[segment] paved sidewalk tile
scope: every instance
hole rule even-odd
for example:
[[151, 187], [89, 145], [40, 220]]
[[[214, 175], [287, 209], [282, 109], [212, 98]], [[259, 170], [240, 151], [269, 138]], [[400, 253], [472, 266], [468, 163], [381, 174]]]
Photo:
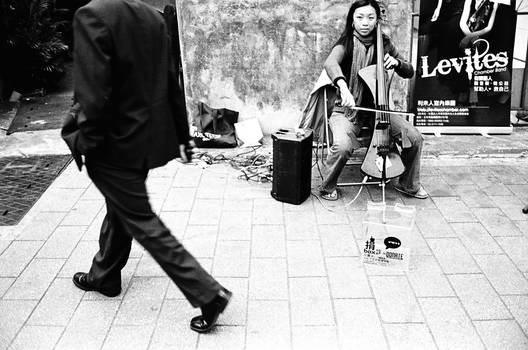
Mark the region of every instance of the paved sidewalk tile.
[[35, 210], [42, 211], [65, 212], [69, 212], [74, 206], [81, 196], [85, 191], [84, 189], [71, 189], [55, 188], [51, 187], [45, 192], [32, 209]]
[[82, 200], [103, 200], [104, 202], [104, 198], [100, 192], [95, 186], [92, 182], [86, 189], [80, 198]]
[[488, 349], [515, 350], [528, 348], [528, 339], [516, 322], [508, 320], [497, 320], [493, 321], [476, 321], [475, 326], [482, 338]]
[[388, 341], [392, 350], [436, 350], [437, 348], [430, 331], [426, 324], [408, 323], [402, 323], [400, 324], [384, 324], [384, 326], [387, 336]]
[[518, 237], [496, 237], [497, 242], [501, 245], [505, 253], [510, 257], [513, 262], [521, 272], [528, 272], [528, 236], [522, 236]]
[[2, 298], [5, 293], [16, 280], [16, 278], [12, 277], [0, 277], [0, 299]]
[[56, 278], [50, 286], [28, 320], [28, 325], [62, 326], [66, 326], [83, 296], [85, 292], [77, 288], [69, 278]]
[[414, 256], [425, 255], [432, 256], [433, 254], [428, 244], [420, 230], [416, 224], [415, 224], [411, 232], [410, 253], [410, 257]]
[[85, 189], [92, 183], [86, 172], [86, 168], [84, 166], [82, 172], [79, 171], [73, 161], [61, 174], [52, 184], [51, 187], [61, 188], [80, 189]]
[[334, 305], [337, 323], [339, 344], [341, 349], [389, 349], [385, 339], [381, 323], [379, 319], [375, 304], [373, 299], [342, 299], [334, 301]]
[[143, 325], [147, 326], [155, 323], [157, 319], [168, 285], [170, 279], [157, 277], [144, 277], [138, 278], [134, 277], [128, 290], [120, 306], [114, 321], [114, 325]]
[[470, 273], [465, 275], [452, 275], [448, 276], [455, 290], [457, 295], [472, 321], [474, 320], [511, 319], [511, 315], [506, 308], [498, 295], [487, 280], [484, 275], [480, 274], [471, 275]]
[[42, 245], [43, 245], [44, 241], [14, 241], [9, 246], [0, 256], [0, 277], [17, 277], [30, 262]]
[[168, 193], [165, 201], [163, 204], [162, 211], [190, 211], [192, 208], [196, 191], [194, 188], [178, 188], [171, 188]]
[[250, 300], [248, 306], [248, 317], [246, 339], [246, 350], [269, 349], [289, 349], [291, 346], [290, 313], [287, 301], [254, 301]]
[[219, 225], [223, 201], [220, 199], [196, 199], [189, 217], [189, 224], [208, 225]]
[[255, 225], [277, 225], [284, 224], [283, 205], [281, 202], [277, 201], [272, 198], [259, 198], [254, 200], [253, 213], [253, 218], [252, 223]]
[[502, 210], [510, 220], [519, 220], [524, 221], [528, 219], [526, 214], [522, 212], [521, 208], [527, 205], [518, 198], [514, 196], [492, 196], [491, 198], [495, 204], [494, 206]]
[[476, 185], [456, 185], [452, 187], [455, 192], [462, 200], [466, 205], [471, 208], [476, 207], [493, 207], [494, 203], [490, 197]]
[[219, 172], [216, 172], [212, 174], [204, 171], [197, 189], [196, 198], [207, 198], [211, 199], [216, 198], [220, 199], [224, 197], [225, 192], [227, 183], [227, 173], [223, 174]]
[[507, 185], [508, 189], [517, 197], [521, 199], [524, 203], [526, 203], [528, 199], [528, 185], [526, 184], [518, 184], [514, 185]]
[[179, 167], [177, 172], [172, 183], [172, 187], [194, 187], [198, 186], [202, 175], [203, 170], [199, 166], [195, 165], [198, 163], [192, 163], [190, 164], [183, 164]]
[[184, 237], [185, 230], [187, 226], [190, 212], [186, 211], [162, 211], [159, 216], [161, 220], [167, 227], [176, 238], [181, 239]]
[[155, 197], [162, 197], [164, 198], [170, 189], [172, 184], [172, 178], [168, 177], [148, 176], [146, 183], [147, 192], [150, 198]]
[[509, 196], [514, 194], [509, 190], [508, 186], [502, 183], [496, 182], [496, 183], [489, 185], [485, 185], [481, 186], [481, 189], [489, 196]]
[[[319, 225], [334, 224], [349, 224], [350, 221], [346, 214], [347, 214], [346, 210], [344, 209], [344, 205], [342, 201], [338, 201], [336, 205], [340, 206], [332, 210], [335, 211], [329, 211], [325, 208], [319, 203], [315, 202], [316, 220]], [[324, 205], [328, 208], [332, 208], [331, 204], [327, 204], [328, 201], [325, 201]], [[333, 203], [335, 202], [328, 202]]]
[[320, 242], [314, 240], [312, 241], [287, 241], [287, 247], [288, 265], [289, 277], [304, 277], [325, 276], [326, 274]]
[[381, 316], [382, 321], [388, 323], [420, 323], [424, 321], [421, 311], [412, 289], [407, 280], [406, 276], [370, 276], [370, 280], [373, 292], [376, 299], [377, 306]]
[[442, 239], [428, 239], [427, 241], [444, 272], [447, 274], [454, 273], [478, 273], [481, 271], [460, 241], [455, 238], [444, 238]]
[[58, 226], [42, 247], [37, 254], [37, 258], [63, 258], [67, 259], [71, 254], [85, 232], [87, 227], [85, 226]]
[[327, 277], [313, 277], [311, 278], [289, 278], [290, 292], [291, 322], [293, 326], [326, 325], [335, 325], [334, 318]]
[[502, 299], [515, 319], [519, 324], [525, 333], [528, 334], [528, 295], [514, 295], [510, 296], [502, 296]]
[[421, 179], [422, 184], [428, 193], [433, 199], [441, 197], [451, 197], [456, 195], [452, 187], [443, 179], [436, 176], [424, 176], [422, 180]]
[[218, 234], [218, 226], [188, 225], [182, 242], [185, 247], [196, 257], [206, 257], [210, 258], [214, 257]]
[[292, 329], [292, 350], [319, 350], [323, 349], [328, 350], [339, 350], [338, 346], [337, 331], [335, 326], [294, 326]]
[[200, 337], [197, 349], [200, 350], [220, 350], [218, 349], [240, 350], [244, 349], [244, 345], [246, 334], [246, 328], [238, 326], [219, 326], [214, 335], [205, 335]]
[[331, 294], [333, 299], [354, 298], [372, 298], [372, 295], [366, 274], [360, 259], [355, 257], [334, 257], [332, 258], [326, 258], [326, 263]]
[[5, 251], [12, 242], [12, 240], [0, 240], [0, 255]]
[[[251, 211], [228, 211], [223, 211], [220, 219], [219, 236], [219, 240], [251, 240], [252, 219], [252, 215]], [[225, 210], [225, 201], [224, 203], [224, 210]]]
[[[240, 213], [245, 212], [252, 212], [253, 208], [253, 199], [239, 199], [235, 198], [225, 197], [224, 199], [223, 206], [223, 210], [226, 212], [236, 212]], [[237, 189], [235, 190], [238, 192], [241, 190]]]
[[11, 350], [28, 350], [26, 349], [52, 350], [55, 346], [65, 327], [49, 326], [32, 326], [26, 325], [21, 330], [9, 348]]
[[113, 325], [110, 329], [101, 350], [126, 350], [133, 349], [138, 350], [147, 349], [152, 335], [154, 326], [153, 325], [131, 326], [123, 326]]
[[46, 240], [65, 217], [66, 213], [62, 212], [40, 212], [28, 223], [27, 223], [23, 229], [17, 237], [17, 240]]
[[6, 293], [3, 298], [6, 299], [40, 299], [44, 294], [51, 283], [63, 265], [66, 260], [60, 259], [34, 259], [31, 262]]
[[70, 322], [61, 337], [56, 347], [59, 350], [82, 349], [100, 349], [117, 310], [120, 302], [119, 300], [107, 300], [103, 301], [82, 301], [76, 310]]
[[449, 222], [475, 222], [477, 221], [475, 217], [471, 211], [464, 203], [460, 198], [456, 197], [437, 197], [433, 199], [436, 205], [448, 223]]
[[189, 323], [191, 318], [199, 314], [195, 308], [194, 310], [186, 300], [165, 300], [162, 307], [152, 338], [149, 350], [160, 350], [171, 349], [180, 350], [195, 349], [198, 341], [198, 334], [189, 328]]
[[458, 300], [454, 298], [419, 298], [426, 321], [430, 328], [437, 345], [440, 350], [465, 349], [485, 349], [481, 341], [469, 318], [466, 315]]
[[323, 253], [325, 257], [356, 257], [360, 255], [357, 248], [353, 231], [349, 225], [319, 225], [320, 236], [323, 248]]
[[284, 225], [253, 225], [252, 231], [251, 254], [251, 258], [271, 258], [286, 257], [286, 237]]
[[442, 177], [445, 181], [451, 185], [467, 185], [474, 184], [470, 176], [471, 172], [470, 169], [452, 166], [446, 166], [441, 168], [440, 169], [440, 173]]
[[0, 349], [2, 350], [7, 349], [9, 345], [16, 335], [17, 333], [22, 327], [30, 314], [37, 303], [37, 301], [31, 300], [0, 300], [0, 314], [2, 318], [0, 329]]
[[501, 254], [502, 250], [496, 241], [480, 223], [452, 223], [451, 226], [454, 230], [470, 254]]
[[424, 238], [456, 237], [456, 235], [453, 231], [451, 227], [439, 210], [435, 209], [418, 210], [416, 216], [416, 224], [419, 228]]
[[[218, 241], [213, 266], [213, 275], [220, 277], [249, 277], [250, 248], [250, 242], [246, 241]], [[233, 259], [233, 252], [236, 252], [237, 259]]]
[[61, 225], [66, 226], [86, 226], [90, 225], [100, 211], [104, 205], [104, 201], [100, 200], [79, 200], [62, 220]]
[[433, 256], [412, 256], [410, 263], [409, 270], [407, 274], [410, 283], [417, 297], [444, 297], [455, 296], [454, 292], [451, 287], [446, 277]]
[[288, 281], [287, 262], [285, 258], [258, 258], [254, 259], [251, 259], [251, 263], [249, 283], [249, 298], [253, 300], [287, 300], [289, 295], [288, 288]]
[[302, 240], [319, 239], [319, 235], [318, 228], [316, 221], [315, 211], [311, 210], [307, 212], [291, 211], [286, 211], [285, 209], [284, 215], [285, 219], [286, 235], [288, 240]]
[[475, 259], [486, 276], [497, 292], [502, 295], [509, 294], [528, 294], [528, 281], [517, 269], [513, 263], [504, 255], [488, 256], [490, 255], [476, 255]]
[[101, 209], [94, 219], [88, 227], [85, 232], [81, 239], [82, 240], [87, 241], [91, 240], [96, 241], [98, 241], [103, 221], [106, 216], [106, 206], [105, 206], [101, 208]]
[[522, 234], [515, 224], [505, 215], [503, 211], [497, 208], [474, 208], [473, 211], [475, 215], [482, 224], [488, 231], [492, 236], [521, 236]]

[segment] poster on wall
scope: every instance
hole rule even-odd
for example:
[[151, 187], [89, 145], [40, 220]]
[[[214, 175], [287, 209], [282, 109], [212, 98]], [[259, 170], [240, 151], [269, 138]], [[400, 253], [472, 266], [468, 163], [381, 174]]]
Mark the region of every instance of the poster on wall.
[[413, 107], [416, 114], [415, 124], [422, 133], [510, 133], [512, 129], [510, 123], [510, 115], [511, 79], [516, 20], [513, 0], [421, 0], [420, 5], [420, 15], [418, 45], [418, 58]]

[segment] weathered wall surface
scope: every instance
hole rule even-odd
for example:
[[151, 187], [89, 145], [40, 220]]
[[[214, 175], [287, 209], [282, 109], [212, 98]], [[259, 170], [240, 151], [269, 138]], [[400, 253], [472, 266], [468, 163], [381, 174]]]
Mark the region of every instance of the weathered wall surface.
[[[268, 133], [276, 128], [295, 125], [316, 79], [321, 72], [323, 63], [344, 27], [347, 12], [351, 4], [351, 0], [176, 0], [182, 35], [188, 107], [191, 115], [196, 113], [197, 102], [201, 100], [213, 106], [232, 108], [241, 112], [240, 119], [258, 117], [264, 132]], [[409, 58], [411, 1], [384, 0], [390, 25], [386, 29], [403, 55]], [[407, 82], [397, 79], [393, 84], [394, 98], [398, 107], [406, 108]]]

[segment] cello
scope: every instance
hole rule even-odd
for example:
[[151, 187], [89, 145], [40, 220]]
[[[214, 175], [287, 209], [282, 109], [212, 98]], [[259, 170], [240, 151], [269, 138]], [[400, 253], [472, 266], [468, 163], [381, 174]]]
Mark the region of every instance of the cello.
[[390, 121], [390, 115], [395, 113], [389, 110], [389, 94], [387, 74], [384, 67], [384, 48], [381, 27], [379, 21], [376, 30], [376, 38], [377, 64], [368, 66], [360, 70], [358, 74], [368, 87], [374, 98], [376, 107], [374, 128], [372, 138], [362, 163], [361, 170], [364, 174], [374, 178], [381, 179], [381, 184], [383, 191], [387, 180], [401, 175], [405, 170], [399, 153], [396, 147], [393, 147], [390, 139], [391, 130]]

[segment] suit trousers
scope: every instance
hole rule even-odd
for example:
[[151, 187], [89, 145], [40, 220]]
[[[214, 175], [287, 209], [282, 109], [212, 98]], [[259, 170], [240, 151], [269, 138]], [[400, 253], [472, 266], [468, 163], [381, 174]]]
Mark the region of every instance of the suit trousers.
[[88, 275], [88, 282], [100, 289], [118, 289], [121, 285], [121, 270], [127, 262], [131, 248], [132, 238], [136, 239], [156, 261], [182, 292], [191, 304], [195, 307], [202, 306], [212, 300], [221, 288], [220, 284], [209, 274], [172, 234], [159, 218], [152, 210], [149, 201], [145, 183], [149, 170], [126, 169], [109, 165], [87, 157], [86, 166], [90, 178], [105, 198], [107, 211], [101, 228], [99, 240], [99, 252], [94, 256], [91, 268]]

